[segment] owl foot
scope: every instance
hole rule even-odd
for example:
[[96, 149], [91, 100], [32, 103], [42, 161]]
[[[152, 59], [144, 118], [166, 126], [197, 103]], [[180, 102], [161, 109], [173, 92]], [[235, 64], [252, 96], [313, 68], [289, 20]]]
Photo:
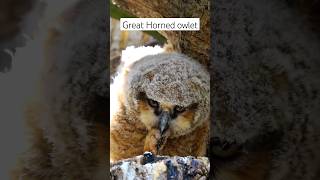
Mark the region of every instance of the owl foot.
[[143, 159], [143, 163], [141, 164], [145, 164], [154, 162], [155, 158], [155, 157], [152, 153], [147, 151], [148, 152], [146, 152], [142, 155], [144, 156]]

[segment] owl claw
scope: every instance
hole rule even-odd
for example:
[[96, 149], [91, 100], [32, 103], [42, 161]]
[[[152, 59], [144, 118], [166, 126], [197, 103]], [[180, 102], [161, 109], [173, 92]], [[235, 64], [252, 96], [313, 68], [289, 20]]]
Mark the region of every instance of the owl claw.
[[151, 163], [154, 162], [155, 158], [153, 153], [152, 152], [148, 152], [148, 151], [144, 153], [143, 156], [143, 164]]

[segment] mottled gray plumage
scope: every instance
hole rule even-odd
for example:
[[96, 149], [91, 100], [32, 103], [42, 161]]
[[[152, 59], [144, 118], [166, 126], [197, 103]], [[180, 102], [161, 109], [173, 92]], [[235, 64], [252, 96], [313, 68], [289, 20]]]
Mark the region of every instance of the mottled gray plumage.
[[[265, 0], [233, 0], [229, 1], [217, 0], [212, 3], [213, 11], [213, 25], [212, 58], [211, 69], [213, 73], [211, 79], [213, 87], [212, 97], [213, 101], [211, 135], [212, 139], [217, 139], [242, 145], [241, 154], [238, 158], [219, 165], [212, 164], [216, 180], [231, 179], [259, 179], [282, 180], [287, 179], [296, 180], [300, 179], [313, 180], [319, 179], [320, 165], [320, 156], [318, 152], [320, 147], [319, 121], [320, 113], [320, 70], [320, 44], [319, 37], [311, 29], [303, 15], [289, 5], [289, 1]], [[245, 172], [241, 175], [234, 172]], [[257, 160], [252, 160], [253, 156]]]
[[[209, 75], [205, 68], [196, 61], [182, 54], [178, 53], [161, 52], [160, 50], [141, 47], [134, 49], [127, 48], [123, 53], [123, 64], [120, 68], [118, 73], [113, 80], [111, 87], [111, 126], [110, 149], [111, 160], [118, 160], [142, 154], [146, 150], [151, 151], [156, 150], [159, 154], [168, 155], [183, 155], [204, 156], [208, 140], [208, 121], [210, 108], [209, 105], [210, 90]], [[155, 150], [153, 145], [159, 141], [158, 132], [162, 133], [166, 128], [169, 135], [164, 135], [163, 149]], [[181, 113], [176, 114], [174, 109], [178, 106], [185, 108]], [[160, 123], [163, 118], [169, 118], [168, 127]], [[133, 60], [137, 54], [142, 53], [146, 56]], [[131, 57], [126, 55], [128, 50], [132, 51]], [[151, 100], [157, 105], [149, 105]], [[164, 116], [161, 113], [171, 113]], [[150, 53], [153, 50], [159, 53]], [[197, 137], [197, 143], [193, 143]], [[155, 136], [156, 140], [152, 141]]]
[[[194, 119], [194, 126], [188, 131], [178, 135], [183, 135], [188, 133], [208, 119], [210, 109], [209, 106], [210, 98], [210, 91], [209, 76], [204, 67], [197, 63], [195, 61], [184, 55], [176, 53], [163, 53], [161, 54], [147, 56], [136, 62], [130, 68], [128, 76], [128, 85], [124, 87], [126, 102], [128, 109], [132, 110], [136, 110], [136, 100], [135, 98], [139, 92], [145, 92], [148, 97], [159, 102], [165, 102], [186, 107], [194, 103], [199, 104]], [[152, 80], [149, 76], [153, 76]]]

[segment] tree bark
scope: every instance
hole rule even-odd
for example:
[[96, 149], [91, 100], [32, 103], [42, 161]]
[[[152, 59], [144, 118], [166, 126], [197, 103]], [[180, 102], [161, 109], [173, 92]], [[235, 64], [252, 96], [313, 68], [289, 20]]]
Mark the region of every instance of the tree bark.
[[180, 157], [176, 156], [172, 157], [164, 156], [159, 156], [155, 157], [154, 161], [150, 163], [144, 163], [145, 159], [142, 155], [133, 158], [121, 161], [111, 164], [110, 174], [112, 180], [115, 179], [160, 179], [158, 180], [167, 179], [172, 179], [176, 180], [185, 179], [191, 180], [192, 179], [206, 179], [208, 178], [210, 166], [208, 158], [201, 157], [197, 158], [189, 156], [187, 157]]
[[133, 15], [138, 17], [145, 18], [200, 18], [200, 31], [163, 31], [159, 32], [173, 45], [173, 50], [180, 52], [189, 56], [193, 58], [208, 67], [209, 61], [210, 35], [210, 29], [209, 0], [200, 0], [196, 1], [192, 0], [177, 0], [171, 1], [167, 0], [161, 1], [145, 0], [112, 0], [114, 4], [115, 4], [122, 9], [127, 11]]

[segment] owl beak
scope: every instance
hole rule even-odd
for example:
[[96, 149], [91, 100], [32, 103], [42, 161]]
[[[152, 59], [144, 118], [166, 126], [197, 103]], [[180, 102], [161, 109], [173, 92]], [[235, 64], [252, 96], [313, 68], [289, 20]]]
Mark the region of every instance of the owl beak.
[[166, 130], [168, 129], [169, 125], [169, 123], [171, 119], [170, 113], [166, 111], [163, 111], [159, 116], [159, 127], [161, 135], [163, 135]]

